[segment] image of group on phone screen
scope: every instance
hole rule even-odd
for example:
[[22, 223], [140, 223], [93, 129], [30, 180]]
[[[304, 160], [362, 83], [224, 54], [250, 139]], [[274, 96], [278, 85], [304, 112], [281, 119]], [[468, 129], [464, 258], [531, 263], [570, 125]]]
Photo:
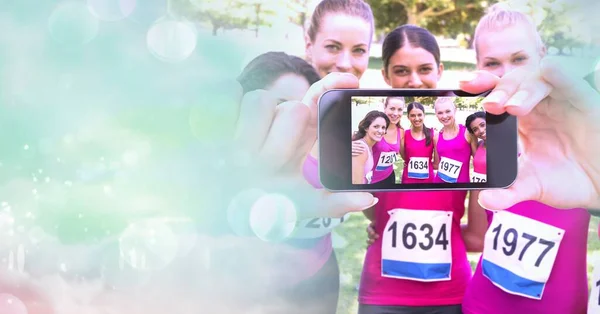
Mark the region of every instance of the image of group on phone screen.
[[397, 184], [440, 183], [470, 183], [486, 182], [486, 124], [485, 113], [481, 109], [480, 103], [484, 97], [352, 97], [352, 184], [371, 184], [381, 182]]

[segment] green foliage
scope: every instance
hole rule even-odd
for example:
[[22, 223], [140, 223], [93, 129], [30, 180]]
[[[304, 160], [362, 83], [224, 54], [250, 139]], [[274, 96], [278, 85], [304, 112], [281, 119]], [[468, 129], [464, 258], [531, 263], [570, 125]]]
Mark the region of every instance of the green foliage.
[[255, 0], [251, 1], [247, 0], [169, 0], [173, 13], [186, 18], [192, 21], [208, 23], [212, 26], [212, 32], [215, 36], [219, 29], [246, 29], [251, 26], [258, 31], [259, 26], [271, 26], [271, 19], [280, 12], [280, 6], [272, 1], [264, 0]]
[[450, 37], [455, 37], [461, 34], [472, 34], [478, 21], [484, 13], [486, 2], [469, 0], [427, 0], [423, 1], [405, 0], [365, 0], [371, 5], [375, 17], [377, 30], [386, 33], [403, 24], [414, 24], [426, 28], [436, 35], [442, 35]]

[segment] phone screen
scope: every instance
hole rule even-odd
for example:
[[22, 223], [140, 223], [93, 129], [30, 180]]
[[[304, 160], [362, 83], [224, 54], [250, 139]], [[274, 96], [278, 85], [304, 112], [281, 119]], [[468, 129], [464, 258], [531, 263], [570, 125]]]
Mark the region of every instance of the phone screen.
[[487, 181], [486, 124], [485, 112], [481, 109], [481, 102], [485, 97], [437, 97], [433, 96], [411, 97], [355, 96], [351, 98], [352, 112], [352, 130], [348, 137], [352, 144], [352, 184], [373, 184], [384, 180], [398, 184], [449, 183], [483, 183]]
[[517, 174], [517, 141], [516, 118], [508, 114], [496, 115], [484, 111], [482, 104], [487, 93], [474, 95], [454, 90], [417, 90], [397, 89], [379, 90], [349, 89], [328, 91], [319, 99], [319, 172], [321, 182], [325, 188], [334, 191], [352, 191], [430, 190], [506, 188], [513, 183]]

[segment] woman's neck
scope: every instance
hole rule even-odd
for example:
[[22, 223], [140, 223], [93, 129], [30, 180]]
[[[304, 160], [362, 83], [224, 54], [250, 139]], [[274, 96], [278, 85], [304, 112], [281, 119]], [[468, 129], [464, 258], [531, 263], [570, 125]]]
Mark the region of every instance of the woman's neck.
[[448, 126], [444, 126], [442, 130], [446, 133], [450, 133], [453, 134], [457, 132], [458, 132], [458, 126], [454, 121], [454, 123]]
[[375, 145], [375, 141], [373, 139], [366, 137], [362, 139], [366, 142], [369, 147], [370, 148], [371, 148]]
[[411, 133], [419, 133], [423, 132], [423, 127], [422, 125], [418, 127], [416, 127], [412, 125], [411, 126]]

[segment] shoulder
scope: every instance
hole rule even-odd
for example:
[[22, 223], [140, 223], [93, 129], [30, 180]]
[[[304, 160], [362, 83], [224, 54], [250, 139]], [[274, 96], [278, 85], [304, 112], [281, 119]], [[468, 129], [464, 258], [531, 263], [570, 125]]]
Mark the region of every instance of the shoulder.
[[352, 142], [355, 143], [359, 145], [364, 148], [364, 151], [360, 154], [352, 157], [358, 159], [363, 159], [367, 157], [369, 148], [367, 144], [362, 140], [356, 140]]

